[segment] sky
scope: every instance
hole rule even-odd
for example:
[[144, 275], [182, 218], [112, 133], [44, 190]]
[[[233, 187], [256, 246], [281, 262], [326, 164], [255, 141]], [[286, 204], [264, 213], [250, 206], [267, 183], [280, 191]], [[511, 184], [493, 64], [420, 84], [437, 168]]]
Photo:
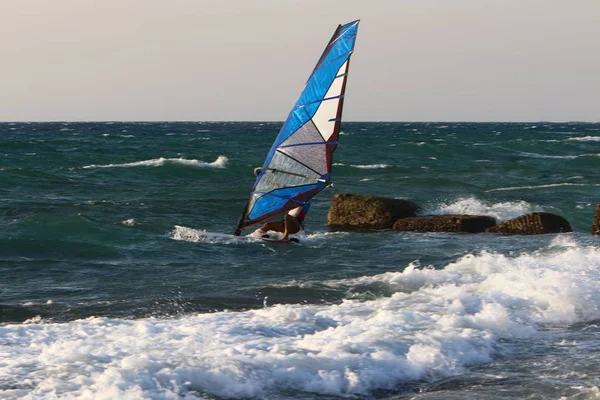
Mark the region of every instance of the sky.
[[355, 51], [351, 61], [343, 118], [349, 121], [600, 121], [600, 0], [172, 0], [0, 0], [0, 121], [103, 121], [107, 120], [284, 121], [337, 24], [361, 19]]

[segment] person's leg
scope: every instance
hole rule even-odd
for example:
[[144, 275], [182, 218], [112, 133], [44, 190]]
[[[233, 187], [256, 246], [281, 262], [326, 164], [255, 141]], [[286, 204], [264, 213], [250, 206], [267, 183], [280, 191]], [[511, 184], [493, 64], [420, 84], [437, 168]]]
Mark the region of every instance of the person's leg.
[[265, 233], [269, 231], [274, 231], [282, 233], [285, 231], [285, 225], [283, 221], [271, 221], [273, 222], [268, 222], [263, 225], [260, 229], [261, 231]]
[[283, 230], [284, 235], [282, 239], [283, 240], [289, 240], [289, 235], [297, 233], [300, 229], [300, 225], [295, 217], [291, 216], [287, 213], [285, 217], [284, 232]]

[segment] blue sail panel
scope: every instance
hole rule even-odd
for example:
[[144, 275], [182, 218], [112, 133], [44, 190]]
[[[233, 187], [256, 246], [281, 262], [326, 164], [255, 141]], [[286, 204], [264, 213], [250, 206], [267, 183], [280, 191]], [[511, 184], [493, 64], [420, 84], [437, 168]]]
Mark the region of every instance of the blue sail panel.
[[318, 193], [324, 185], [318, 182], [317, 184], [279, 189], [266, 193], [259, 197], [254, 201], [251, 209], [248, 213], [248, 220], [254, 220], [272, 216], [277, 210], [285, 208], [289, 210], [297, 207], [303, 204], [312, 197], [312, 193]]

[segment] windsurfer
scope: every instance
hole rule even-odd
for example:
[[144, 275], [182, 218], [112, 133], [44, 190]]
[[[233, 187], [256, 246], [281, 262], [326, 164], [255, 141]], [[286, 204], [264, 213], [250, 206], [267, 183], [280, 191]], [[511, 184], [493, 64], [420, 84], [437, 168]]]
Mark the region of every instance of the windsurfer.
[[[264, 161], [263, 166], [254, 170], [257, 177], [243, 212], [234, 231], [235, 236], [241, 235], [243, 229], [265, 221], [276, 216], [282, 216], [281, 220], [265, 224], [255, 234], [266, 234], [269, 229], [283, 233], [284, 240], [301, 229], [302, 224], [310, 199], [331, 184], [332, 155], [337, 146], [350, 57], [353, 53], [359, 21], [357, 20], [338, 26], [307, 81], [305, 87], [275, 139]], [[290, 207], [302, 207], [289, 211]]]
[[302, 229], [304, 229], [304, 225], [303, 223], [306, 215], [310, 207], [310, 201], [307, 201], [301, 206], [295, 208], [289, 211], [281, 221], [273, 221], [265, 223], [258, 231], [264, 236], [269, 231], [273, 231], [283, 233], [282, 240], [286, 241], [289, 240], [289, 235], [297, 233]]

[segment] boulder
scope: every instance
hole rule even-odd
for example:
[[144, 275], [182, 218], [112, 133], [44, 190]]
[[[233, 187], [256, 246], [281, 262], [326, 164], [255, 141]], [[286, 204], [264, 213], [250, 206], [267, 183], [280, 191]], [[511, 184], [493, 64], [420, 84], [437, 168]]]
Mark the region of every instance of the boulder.
[[333, 196], [327, 220], [328, 225], [337, 229], [363, 229], [370, 230], [391, 229], [396, 219], [415, 216], [415, 212], [419, 210], [419, 206], [413, 202], [405, 200], [356, 194], [342, 193]]
[[595, 212], [594, 219], [592, 225], [592, 234], [599, 235], [600, 235], [600, 203], [598, 203], [596, 207]]
[[457, 215], [437, 215], [433, 216], [410, 217], [399, 219], [393, 225], [393, 230], [404, 231], [433, 232], [457, 232], [478, 233], [483, 232], [487, 229], [496, 225], [496, 221], [493, 217], [487, 216]]
[[486, 232], [508, 234], [517, 234], [526, 235], [551, 233], [572, 232], [572, 229], [568, 221], [562, 217], [555, 214], [540, 212], [538, 213], [531, 213], [520, 216], [514, 219], [505, 221], [497, 225], [486, 230]]

